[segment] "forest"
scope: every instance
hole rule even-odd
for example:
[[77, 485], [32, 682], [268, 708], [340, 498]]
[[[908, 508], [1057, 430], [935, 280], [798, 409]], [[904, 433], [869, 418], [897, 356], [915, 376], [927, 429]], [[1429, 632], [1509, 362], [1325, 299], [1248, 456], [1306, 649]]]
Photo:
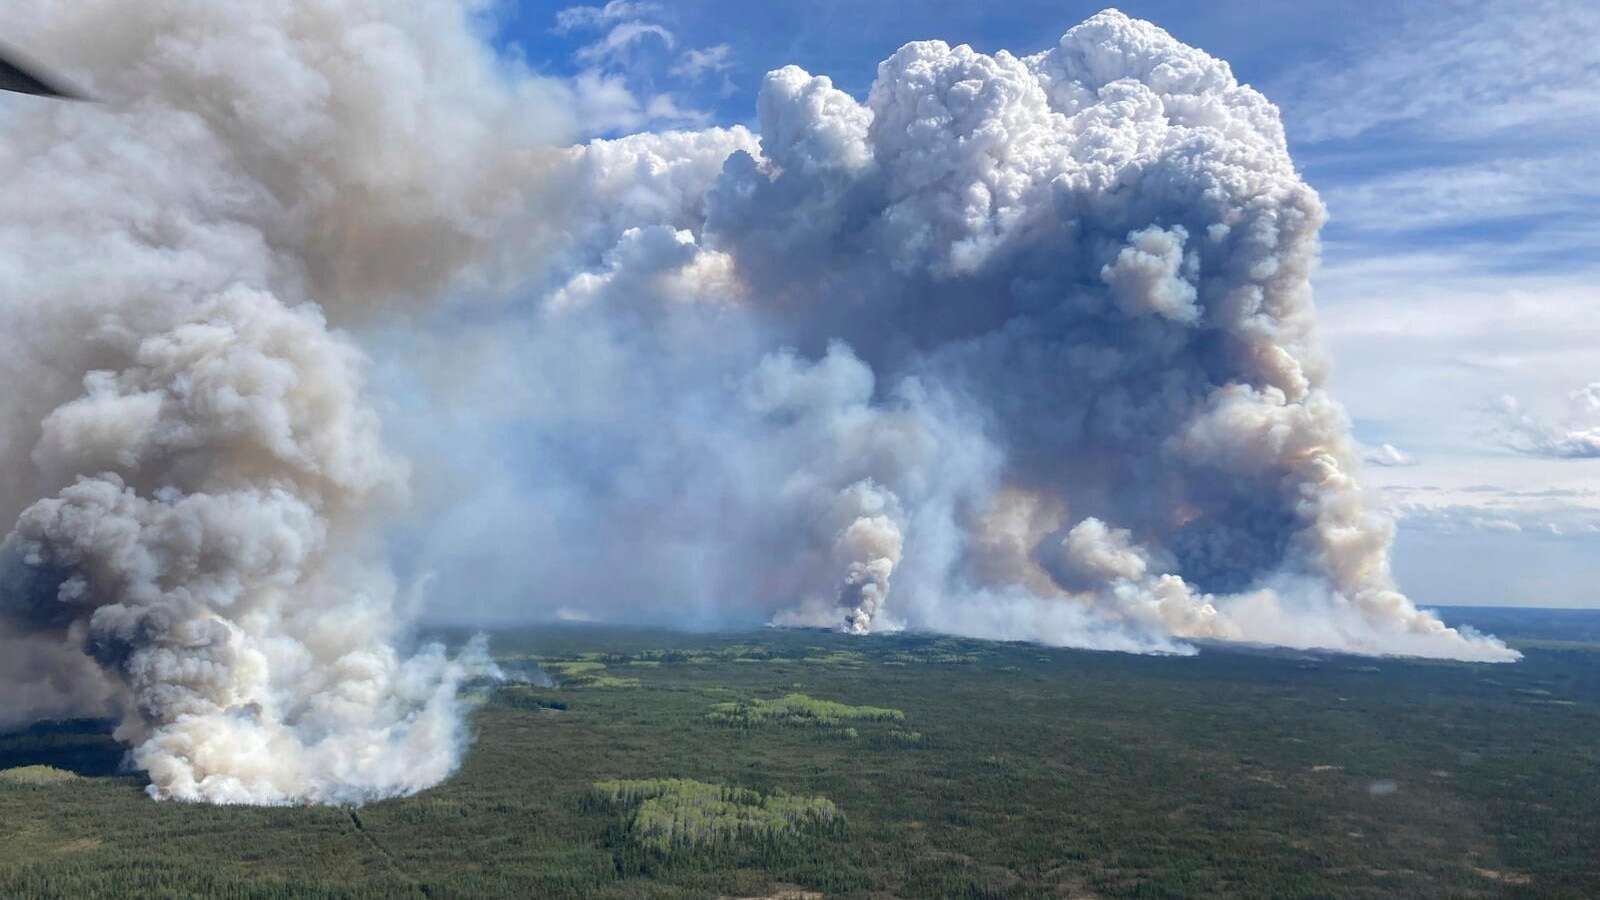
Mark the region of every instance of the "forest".
[[1135, 656], [909, 634], [858, 638], [821, 631], [768, 629], [734, 636], [567, 625], [493, 634], [490, 645], [511, 680], [475, 684], [474, 741], [459, 774], [434, 790], [356, 808], [199, 806], [149, 800], [103, 722], [54, 722], [0, 737], [0, 895], [24, 897], [618, 897], [955, 898], [1255, 896], [1597, 896], [1600, 888], [1600, 796], [1577, 789], [1600, 765], [1600, 622], [1595, 614], [1481, 614], [1527, 654], [1517, 665], [1448, 663], [1208, 645], [1192, 656]]

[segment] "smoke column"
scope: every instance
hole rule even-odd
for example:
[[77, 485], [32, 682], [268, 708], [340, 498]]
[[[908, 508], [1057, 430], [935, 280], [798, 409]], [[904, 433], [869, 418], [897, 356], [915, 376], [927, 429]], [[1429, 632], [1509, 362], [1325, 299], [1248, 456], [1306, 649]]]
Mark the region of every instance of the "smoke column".
[[1218, 61], [1147, 24], [1108, 10], [1069, 30], [1052, 49], [1027, 58], [928, 41], [908, 44], [883, 63], [864, 101], [792, 65], [768, 74], [758, 96], [759, 135], [737, 128], [633, 136], [574, 147], [556, 167], [568, 190], [551, 266], [523, 274], [514, 311], [491, 325], [397, 337], [405, 360], [481, 359], [476, 376], [399, 376], [405, 391], [445, 391], [451, 399], [450, 444], [439, 444], [437, 419], [396, 424], [416, 456], [457, 456], [434, 531], [418, 539], [420, 563], [450, 582], [475, 580], [477, 614], [513, 618], [538, 610], [580, 618], [706, 624], [771, 621], [865, 632], [908, 627], [1112, 649], [1186, 651], [1191, 638], [1480, 660], [1516, 659], [1501, 642], [1451, 628], [1398, 592], [1389, 569], [1392, 526], [1363, 496], [1346, 415], [1326, 390], [1310, 285], [1324, 207], [1294, 171], [1277, 110]]
[[0, 548], [0, 717], [13, 723], [62, 714], [112, 714], [152, 797], [230, 803], [353, 802], [421, 790], [453, 772], [465, 740], [457, 684], [478, 663], [432, 648], [407, 657], [401, 650], [415, 611], [399, 598], [373, 519], [406, 503], [408, 466], [383, 443], [378, 415], [365, 396], [366, 356], [330, 322], [359, 323], [392, 309], [419, 308], [486, 251], [501, 222], [521, 211], [555, 124], [551, 90], [501, 66], [479, 38], [473, 5], [434, 0], [400, 5], [359, 0], [220, 5], [199, 0], [38, 2], [8, 4], [6, 34], [60, 62], [104, 104], [6, 100], [0, 153], [0, 367], [7, 389], [0, 397], [0, 516], [13, 525]]
[[403, 650], [419, 605], [399, 583], [427, 584], [456, 619], [513, 620], [551, 614], [697, 625], [774, 621], [866, 632], [911, 628], [1131, 651], [1187, 651], [1200, 638], [1477, 660], [1515, 659], [1500, 641], [1450, 628], [1396, 591], [1387, 560], [1393, 527], [1364, 502], [1345, 415], [1326, 391], [1309, 283], [1324, 209], [1290, 162], [1276, 109], [1220, 62], [1114, 10], [1092, 17], [1035, 57], [913, 42], [885, 61], [864, 100], [792, 66], [769, 73], [759, 95], [759, 127], [645, 134], [552, 151], [571, 96], [493, 56], [476, 3], [327, 0], [222, 7], [202, 0], [31, 2], [9, 5], [5, 33], [59, 64], [103, 105], [17, 100], [0, 109], [0, 466], [0, 515], [11, 527], [0, 549], [0, 715], [15, 722], [62, 714], [111, 714], [156, 797], [221, 802], [353, 802], [422, 789], [452, 772], [464, 742], [457, 688], [474, 661]]

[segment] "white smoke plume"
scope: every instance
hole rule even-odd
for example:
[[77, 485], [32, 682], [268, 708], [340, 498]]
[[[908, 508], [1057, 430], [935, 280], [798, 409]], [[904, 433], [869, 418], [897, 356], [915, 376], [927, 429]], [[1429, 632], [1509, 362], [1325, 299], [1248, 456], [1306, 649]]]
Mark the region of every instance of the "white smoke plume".
[[457, 687], [483, 654], [402, 653], [415, 610], [401, 600], [372, 522], [407, 499], [407, 465], [384, 445], [377, 411], [365, 397], [366, 357], [330, 322], [359, 323], [393, 307], [416, 308], [490, 253], [506, 222], [524, 212], [559, 119], [553, 90], [501, 66], [479, 37], [478, 5], [434, 0], [399, 5], [365, 0], [220, 5], [199, 0], [149, 2], [23, 0], [6, 6], [4, 33], [54, 60], [103, 103], [65, 104], [5, 99], [0, 143], [0, 371], [8, 388], [0, 398], [0, 516], [13, 525], [0, 550], [0, 720], [109, 713], [155, 798], [234, 803], [351, 802], [418, 791], [453, 771], [465, 740]]
[[648, 134], [549, 151], [572, 94], [494, 58], [477, 3], [325, 0], [224, 7], [201, 0], [30, 2], [8, 5], [0, 25], [106, 103], [64, 106], [17, 99], [0, 111], [0, 367], [9, 389], [0, 398], [0, 516], [14, 524], [0, 551], [0, 709], [8, 719], [111, 712], [157, 797], [228, 802], [349, 802], [418, 790], [448, 775], [464, 739], [456, 688], [472, 661], [404, 651], [415, 608], [396, 584], [432, 573], [455, 618], [524, 620], [541, 610], [692, 625], [778, 620], [873, 632], [907, 627], [1113, 649], [1183, 651], [1191, 638], [1484, 660], [1516, 658], [1501, 642], [1449, 627], [1396, 591], [1387, 560], [1393, 526], [1365, 502], [1345, 414], [1325, 390], [1309, 284], [1323, 208], [1290, 162], [1276, 109], [1220, 62], [1116, 11], [1098, 14], [1031, 58], [922, 41], [891, 56], [864, 102], [793, 66], [769, 74], [758, 101], [759, 127]]
[[903, 538], [897, 520], [897, 498], [867, 480], [846, 488], [841, 497], [849, 523], [841, 532], [835, 544], [835, 556], [846, 564], [846, 574], [839, 605], [846, 610], [843, 620], [845, 629], [856, 634], [868, 634], [887, 599], [894, 567], [900, 562], [903, 550]]
[[[556, 168], [567, 195], [552, 268], [525, 273], [516, 309], [498, 321], [397, 338], [403, 356], [445, 370], [469, 348], [485, 365], [474, 375], [394, 373], [390, 390], [448, 393], [454, 409], [443, 446], [435, 419], [395, 423], [418, 456], [442, 456], [463, 444], [516, 449], [461, 456], [432, 503], [447, 521], [418, 539], [420, 565], [480, 584], [480, 613], [514, 618], [536, 607], [583, 607], [588, 617], [699, 624], [763, 620], [875, 631], [908, 627], [1120, 649], [1182, 650], [1187, 637], [1481, 660], [1516, 659], [1500, 641], [1451, 628], [1400, 594], [1389, 571], [1392, 524], [1366, 501], [1345, 413], [1326, 391], [1310, 285], [1324, 207], [1293, 169], [1277, 110], [1218, 61], [1147, 24], [1109, 10], [1068, 31], [1052, 50], [1025, 58], [932, 41], [908, 44], [883, 63], [864, 102], [793, 66], [769, 73], [758, 98], [759, 136], [740, 128], [639, 135], [575, 147]], [[498, 392], [492, 409], [464, 399]]]

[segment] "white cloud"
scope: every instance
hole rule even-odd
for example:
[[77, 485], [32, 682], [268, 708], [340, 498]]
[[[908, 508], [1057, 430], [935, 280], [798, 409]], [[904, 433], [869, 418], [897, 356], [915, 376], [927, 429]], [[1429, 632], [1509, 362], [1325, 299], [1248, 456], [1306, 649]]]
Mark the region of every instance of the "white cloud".
[[646, 120], [642, 105], [621, 76], [608, 75], [593, 69], [580, 73], [570, 81], [576, 118], [587, 133], [597, 134], [638, 129]]
[[1536, 443], [1550, 440], [1553, 425], [1562, 423], [1557, 399], [1594, 377], [1595, 347], [1600, 345], [1600, 273], [1591, 268], [1560, 272], [1497, 269], [1506, 248], [1488, 240], [1396, 253], [1383, 242], [1330, 244], [1330, 262], [1317, 279], [1320, 321], [1334, 361], [1332, 386], [1359, 422], [1414, 456], [1412, 466], [1368, 466], [1366, 476], [1398, 521], [1395, 570], [1402, 586], [1422, 602], [1555, 605], [1593, 603], [1592, 562], [1600, 537], [1595, 528], [1600, 519], [1600, 460], [1549, 459], [1507, 450], [1503, 413], [1484, 413], [1503, 394], [1539, 400]]
[[1315, 279], [1322, 332], [1334, 363], [1331, 382], [1356, 419], [1395, 444], [1417, 454], [1424, 472], [1450, 458], [1498, 450], [1504, 443], [1484, 434], [1484, 408], [1504, 395], [1526, 398], [1558, 398], [1595, 377], [1595, 349], [1600, 343], [1600, 270], [1588, 269], [1568, 273], [1498, 272], [1489, 267], [1496, 259], [1495, 245], [1473, 243], [1437, 251], [1362, 255], [1363, 245], [1329, 245], [1331, 260]]
[[682, 107], [672, 95], [663, 93], [652, 96], [646, 105], [645, 111], [649, 121], [669, 124], [675, 127], [688, 125], [703, 126], [710, 120], [710, 114], [705, 111]]
[[651, 37], [658, 38], [669, 50], [676, 46], [676, 39], [672, 33], [662, 25], [637, 21], [630, 21], [615, 26], [599, 41], [579, 49], [575, 55], [579, 61], [593, 64], [614, 62], [625, 56], [634, 46]]
[[[1524, 219], [1540, 231], [1565, 217], [1579, 217], [1587, 229], [1590, 244], [1600, 243], [1600, 225], [1594, 222], [1593, 212], [1600, 203], [1600, 155], [1587, 143], [1528, 158], [1508, 158], [1501, 154], [1469, 163], [1406, 169], [1356, 181], [1335, 181], [1322, 191], [1334, 225], [1376, 233], [1454, 228], [1485, 222]], [[1549, 249], [1542, 239], [1532, 249]]]
[[1389, 512], [1400, 522], [1401, 528], [1442, 534], [1495, 533], [1519, 534], [1538, 539], [1600, 542], [1600, 499], [1590, 495], [1555, 496], [1507, 490], [1483, 484], [1483, 498], [1474, 502], [1454, 502], [1463, 498], [1455, 497], [1443, 503], [1418, 492], [1395, 492], [1396, 497], [1405, 497], [1389, 506]]
[[1595, 382], [1570, 393], [1567, 398], [1568, 411], [1559, 418], [1546, 418], [1526, 409], [1521, 401], [1510, 395], [1501, 397], [1496, 408], [1496, 435], [1505, 446], [1518, 452], [1532, 456], [1562, 459], [1600, 458], [1600, 382]]
[[594, 28], [612, 22], [628, 19], [634, 19], [659, 12], [661, 8], [660, 4], [643, 0], [612, 0], [602, 6], [577, 6], [565, 8], [557, 13], [555, 30], [559, 33], [566, 33], [577, 29]]
[[[581, 29], [607, 29], [601, 38], [578, 49], [572, 58], [586, 68], [568, 82], [580, 126], [589, 136], [602, 136], [643, 129], [697, 127], [708, 124], [711, 114], [685, 105], [676, 95], [656, 90], [662, 68], [678, 43], [676, 35], [664, 25], [646, 18], [661, 13], [659, 4], [614, 0], [603, 6], [570, 7], [557, 14], [556, 32], [565, 33]], [[685, 65], [698, 74], [727, 66], [727, 45], [687, 51], [670, 72], [677, 75]]]
[[1576, 371], [1600, 334], [1594, 262], [1600, 252], [1600, 157], [1594, 153], [1592, 134], [1600, 133], [1600, 66], [1594, 66], [1592, 48], [1600, 39], [1600, 6], [1537, 0], [1528, 3], [1450, 2], [1376, 10], [1365, 25], [1353, 28], [1337, 55], [1295, 68], [1269, 92], [1284, 105], [1290, 134], [1310, 168], [1331, 213], [1326, 266], [1316, 282], [1346, 401], [1358, 418], [1409, 419], [1408, 445], [1464, 443], [1465, 412], [1501, 394], [1553, 396], [1558, 387], [1589, 380], [1593, 371]]
[[1384, 443], [1376, 447], [1366, 448], [1363, 457], [1364, 461], [1370, 465], [1389, 467], [1411, 466], [1416, 464], [1416, 460], [1409, 454], [1388, 443]]
[[702, 48], [687, 50], [670, 70], [672, 74], [690, 81], [696, 81], [709, 73], [724, 71], [731, 67], [731, 46], [725, 43]]
[[597, 69], [588, 69], [568, 81], [572, 107], [575, 111], [577, 120], [588, 134], [603, 135], [634, 131], [651, 126], [683, 127], [704, 125], [710, 117], [705, 112], [681, 106], [672, 95], [663, 93], [641, 98], [634, 92], [625, 76], [606, 73]]
[[1581, 135], [1593, 128], [1600, 113], [1600, 67], [1594, 66], [1594, 47], [1600, 43], [1600, 5], [1552, 0], [1524, 0], [1514, 3], [1483, 1], [1399, 6], [1399, 21], [1376, 20], [1339, 58], [1307, 64], [1285, 76], [1271, 93], [1285, 105], [1291, 133], [1310, 141], [1350, 138], [1383, 126], [1416, 127], [1450, 139], [1501, 137], [1516, 129]]

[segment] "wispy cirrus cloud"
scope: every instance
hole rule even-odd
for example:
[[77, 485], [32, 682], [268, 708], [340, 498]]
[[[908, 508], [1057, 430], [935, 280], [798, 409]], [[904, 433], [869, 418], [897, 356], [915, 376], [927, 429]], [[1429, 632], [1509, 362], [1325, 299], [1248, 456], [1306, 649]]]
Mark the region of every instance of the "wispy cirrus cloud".
[[589, 63], [606, 63], [620, 60], [634, 47], [651, 38], [658, 40], [669, 50], [676, 46], [676, 39], [672, 32], [658, 24], [636, 21], [630, 21], [614, 26], [598, 41], [580, 48], [575, 55], [579, 61]]
[[1587, 243], [1600, 243], [1600, 224], [1593, 215], [1600, 202], [1600, 157], [1587, 145], [1575, 144], [1568, 148], [1541, 149], [1541, 155], [1493, 157], [1444, 165], [1407, 168], [1350, 181], [1334, 181], [1322, 193], [1340, 228], [1347, 233], [1386, 235], [1409, 232], [1453, 231], [1491, 224], [1514, 227], [1540, 238], [1577, 227]]
[[680, 93], [660, 88], [662, 80], [692, 83], [705, 73], [725, 66], [730, 51], [726, 45], [689, 51], [674, 58], [680, 39], [668, 24], [670, 12], [660, 4], [643, 0], [612, 0], [606, 4], [567, 7], [557, 13], [552, 32], [563, 35], [600, 34], [572, 51], [571, 59], [583, 68], [568, 81], [580, 125], [591, 136], [611, 135], [651, 128], [704, 126], [711, 116], [687, 103]]
[[1427, 249], [1481, 265], [1485, 259], [1503, 270], [1571, 268], [1593, 260], [1600, 247], [1600, 158], [1594, 151], [1594, 135], [1600, 132], [1600, 69], [1592, 48], [1600, 44], [1600, 5], [1552, 0], [1506, 3], [1495, 0], [1445, 0], [1375, 12], [1365, 26], [1353, 29], [1340, 52], [1293, 67], [1277, 78], [1270, 91], [1283, 107], [1290, 137], [1330, 210], [1330, 256], [1337, 262], [1343, 249], [1367, 258]]
[[660, 4], [643, 0], [611, 0], [607, 4], [592, 6], [583, 5], [564, 8], [556, 14], [555, 30], [559, 33], [567, 33], [578, 29], [599, 27], [605, 24], [657, 14], [662, 10]]
[[723, 43], [703, 48], [691, 49], [684, 52], [678, 62], [669, 70], [672, 74], [690, 81], [697, 81], [708, 74], [725, 71], [732, 66], [730, 45]]
[[[1593, 349], [1600, 340], [1600, 215], [1600, 159], [1593, 151], [1593, 134], [1600, 133], [1600, 71], [1591, 49], [1600, 39], [1600, 7], [1547, 0], [1515, 4], [1475, 0], [1448, 0], [1381, 10], [1349, 32], [1337, 51], [1285, 71], [1269, 91], [1284, 109], [1289, 136], [1330, 211], [1324, 267], [1315, 284], [1340, 394], [1367, 428], [1366, 436], [1420, 452], [1404, 477], [1414, 482], [1492, 459], [1514, 489], [1541, 482], [1552, 457], [1581, 455], [1585, 433], [1545, 403], [1594, 378]], [[1534, 398], [1531, 406], [1501, 398]]]
[[1311, 142], [1348, 139], [1382, 128], [1425, 130], [1428, 138], [1458, 141], [1504, 138], [1526, 139], [1530, 133], [1587, 133], [1600, 113], [1600, 66], [1595, 65], [1594, 48], [1600, 41], [1600, 8], [1592, 4], [1542, 0], [1507, 3], [1496, 0], [1459, 0], [1445, 3], [1400, 5], [1398, 21], [1383, 22], [1353, 40], [1341, 55], [1308, 63], [1286, 74], [1274, 93], [1284, 100], [1290, 131]]
[[1480, 506], [1456, 504], [1436, 505], [1405, 503], [1390, 507], [1390, 513], [1407, 527], [1437, 533], [1451, 534], [1482, 533], [1516, 534], [1543, 539], [1562, 540], [1594, 540], [1600, 537], [1600, 510], [1592, 506], [1570, 503], [1551, 502], [1537, 505], [1499, 503]]

